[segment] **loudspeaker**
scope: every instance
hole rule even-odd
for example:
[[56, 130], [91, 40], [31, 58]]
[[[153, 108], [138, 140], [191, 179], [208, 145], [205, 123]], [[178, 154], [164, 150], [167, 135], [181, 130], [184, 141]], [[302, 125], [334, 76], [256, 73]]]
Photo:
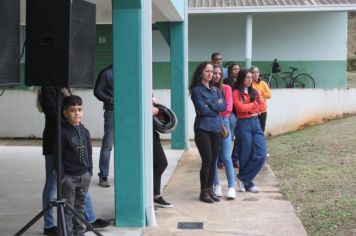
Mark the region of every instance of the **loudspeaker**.
[[84, 87], [93, 86], [94, 80], [94, 63], [96, 36], [95, 14], [96, 8], [94, 0], [27, 0], [26, 17], [26, 49], [25, 82], [27, 86], [49, 86], [61, 88], [64, 87]]
[[0, 86], [13, 86], [19, 84], [19, 29], [20, 25], [19, 23], [20, 19], [19, 12], [19, 0], [1, 0], [0, 3]]

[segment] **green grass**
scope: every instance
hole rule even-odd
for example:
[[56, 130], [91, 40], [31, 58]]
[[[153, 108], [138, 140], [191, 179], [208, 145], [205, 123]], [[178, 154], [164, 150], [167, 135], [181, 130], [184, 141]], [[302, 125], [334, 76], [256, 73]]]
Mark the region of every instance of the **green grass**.
[[355, 133], [356, 121], [356, 116], [351, 116], [346, 118], [331, 121], [306, 129], [296, 132], [269, 138], [268, 141], [269, 152], [271, 156], [268, 161], [275, 173], [281, 184], [282, 190], [286, 196], [293, 204], [309, 235], [348, 235], [352, 236], [356, 235], [356, 137]]

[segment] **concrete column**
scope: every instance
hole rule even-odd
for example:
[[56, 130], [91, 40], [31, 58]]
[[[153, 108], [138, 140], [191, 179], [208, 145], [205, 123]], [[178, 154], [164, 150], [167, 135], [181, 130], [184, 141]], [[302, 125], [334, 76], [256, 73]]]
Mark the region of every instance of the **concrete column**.
[[252, 54], [252, 47], [253, 29], [253, 19], [252, 14], [247, 14], [246, 19], [246, 52], [245, 67], [249, 68], [250, 66], [251, 68]]
[[171, 92], [171, 105], [172, 109], [176, 114], [178, 122], [178, 125], [175, 131], [172, 133], [171, 140], [172, 149], [186, 149], [189, 144], [187, 124], [188, 124], [187, 113], [188, 113], [187, 106], [187, 99], [188, 95], [187, 90], [188, 85], [187, 72], [188, 62], [186, 58], [186, 47], [188, 46], [185, 39], [186, 35], [186, 22], [170, 22], [170, 54]]
[[[113, 61], [114, 83], [114, 139], [114, 159], [115, 169], [114, 173], [115, 181], [115, 225], [122, 227], [141, 227], [146, 225], [144, 197], [145, 193], [144, 182], [144, 168], [145, 148], [144, 144], [147, 139], [148, 135], [145, 131], [145, 116], [147, 112], [144, 108], [144, 94], [143, 89], [145, 84], [144, 79], [143, 51], [144, 46], [143, 37], [143, 23], [144, 9], [140, 0], [112, 0], [113, 32]], [[152, 140], [152, 132], [149, 135]]]
[[145, 183], [144, 194], [146, 221], [147, 226], [156, 226], [156, 219], [153, 202], [153, 143], [152, 136], [153, 138], [152, 107], [152, 13], [152, 0], [143, 0], [143, 8], [145, 9], [143, 17], [143, 63], [143, 69], [144, 71], [143, 76], [144, 80], [142, 81], [144, 85], [143, 87], [144, 97], [144, 134], [144, 169]]

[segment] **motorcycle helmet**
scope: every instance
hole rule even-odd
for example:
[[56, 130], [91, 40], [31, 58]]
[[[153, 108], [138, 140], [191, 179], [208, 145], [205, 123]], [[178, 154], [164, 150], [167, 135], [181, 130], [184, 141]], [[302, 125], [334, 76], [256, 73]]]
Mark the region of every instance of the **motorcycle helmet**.
[[177, 119], [175, 114], [172, 110], [165, 106], [160, 104], [153, 105], [159, 109], [159, 111], [157, 115], [153, 117], [153, 121], [154, 129], [159, 132], [164, 134], [167, 133], [171, 133], [176, 128], [177, 124]]

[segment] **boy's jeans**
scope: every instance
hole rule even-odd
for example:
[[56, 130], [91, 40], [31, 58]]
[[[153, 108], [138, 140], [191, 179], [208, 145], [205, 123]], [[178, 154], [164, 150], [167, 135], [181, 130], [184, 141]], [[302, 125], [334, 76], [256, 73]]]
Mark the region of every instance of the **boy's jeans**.
[[110, 156], [114, 140], [114, 119], [113, 121], [114, 115], [114, 111], [112, 110], [105, 110], [104, 115], [104, 136], [102, 141], [101, 152], [100, 150], [99, 169], [100, 171], [99, 176], [102, 177], [108, 177], [109, 175]]
[[[89, 172], [82, 175], [74, 176], [65, 175], [62, 181], [63, 195], [73, 207], [76, 211], [84, 217], [84, 212], [86, 195], [88, 191], [91, 179], [91, 176]], [[76, 218], [73, 219], [73, 214], [69, 211], [65, 211], [65, 217], [67, 228], [68, 235], [80, 235], [84, 233], [84, 228], [81, 221]]]
[[[57, 177], [56, 172], [54, 166], [54, 162], [53, 155], [45, 155], [45, 164], [46, 176], [45, 185], [43, 191], [42, 199], [43, 209], [49, 205], [51, 200], [52, 200], [56, 199], [57, 183]], [[91, 196], [89, 192], [88, 193], [86, 197], [85, 216], [89, 223], [93, 223], [96, 219], [96, 217], [93, 210], [91, 202]], [[44, 214], [44, 228], [49, 228], [57, 225], [54, 219], [53, 212], [53, 208], [52, 208]]]

